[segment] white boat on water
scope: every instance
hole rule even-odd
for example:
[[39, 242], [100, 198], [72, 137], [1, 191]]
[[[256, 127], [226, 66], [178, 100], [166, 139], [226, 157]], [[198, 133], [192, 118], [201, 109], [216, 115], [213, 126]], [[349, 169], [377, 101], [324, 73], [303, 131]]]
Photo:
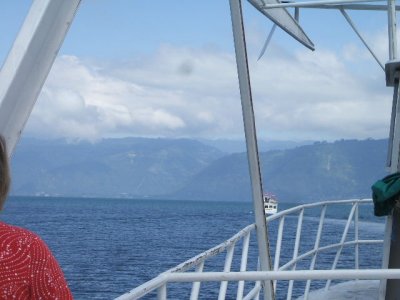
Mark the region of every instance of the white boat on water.
[[[122, 295], [116, 299], [138, 299], [144, 297], [167, 299], [173, 290], [178, 290], [174, 297], [181, 299], [216, 298], [257, 299], [261, 297], [266, 300], [297, 297], [294, 292], [302, 288], [302, 298], [323, 299], [328, 293], [331, 300], [339, 297], [332, 291], [339, 290], [341, 297], [359, 298], [358, 290], [370, 290], [369, 281], [374, 282], [370, 295], [380, 299], [400, 299], [400, 222], [392, 222], [393, 217], [400, 218], [400, 212], [396, 209], [387, 217], [384, 233], [377, 233], [375, 237], [362, 238], [360, 227], [360, 211], [367, 205], [371, 206], [371, 199], [356, 199], [305, 204], [265, 217], [253, 108], [241, 0], [230, 0], [231, 16], [242, 105], [255, 218], [255, 223], [246, 227], [226, 241], [167, 271], [138, 287]], [[74, 16], [80, 0], [35, 0], [32, 7], [3, 67], [0, 76], [0, 132], [6, 137], [11, 154], [17, 142]], [[399, 8], [394, 0], [389, 0], [382, 5], [371, 4], [366, 0], [329, 0], [302, 2], [282, 2], [271, 0], [248, 0], [254, 7], [306, 47], [313, 49], [313, 44], [298, 23], [299, 9], [315, 8], [338, 10], [344, 17], [374, 57], [386, 72], [386, 85], [394, 87], [391, 126], [389, 137], [389, 166], [392, 173], [399, 170], [400, 129], [399, 90], [400, 63], [397, 59], [396, 26], [396, 12]], [[350, 10], [386, 11], [388, 15], [389, 57], [385, 67], [379, 61], [346, 12]], [[344, 226], [336, 241], [330, 239], [330, 244], [323, 244], [324, 237], [333, 234], [327, 230], [329, 220], [327, 216], [332, 206], [341, 206], [348, 216], [339, 224]], [[362, 260], [363, 247], [367, 247], [367, 259], [379, 258], [381, 264], [376, 268], [367, 268]], [[208, 269], [208, 263], [217, 255], [224, 255], [224, 265], [217, 271]], [[294, 240], [286, 241], [284, 233], [290, 220], [296, 219]], [[302, 247], [302, 240], [311, 238], [315, 241], [313, 247], [307, 250]], [[307, 217], [310, 210], [319, 210], [319, 218]], [[330, 267], [321, 270], [318, 263], [321, 257]], [[351, 261], [352, 267], [338, 268], [343, 258], [347, 263]], [[304, 234], [305, 222], [313, 222], [308, 228], [314, 229]], [[295, 19], [287, 12], [287, 6], [295, 9]], [[268, 234], [271, 228], [277, 228], [274, 240]], [[234, 250], [240, 250], [239, 259], [234, 260]], [[256, 244], [256, 256], [252, 256], [252, 244]], [[255, 237], [256, 243], [250, 243], [251, 237]], [[347, 282], [339, 286], [337, 280]], [[343, 285], [350, 292], [344, 294]], [[307, 260], [306, 268], [301, 264]], [[215, 285], [207, 286], [211, 281]]]
[[264, 211], [266, 215], [274, 214], [277, 213], [278, 209], [278, 201], [272, 196], [268, 194], [264, 194], [263, 198], [264, 200]]

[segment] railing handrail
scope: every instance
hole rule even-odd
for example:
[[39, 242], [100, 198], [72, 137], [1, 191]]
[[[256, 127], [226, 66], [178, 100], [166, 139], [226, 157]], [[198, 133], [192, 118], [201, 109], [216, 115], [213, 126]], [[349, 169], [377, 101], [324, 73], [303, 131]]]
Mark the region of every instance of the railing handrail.
[[267, 221], [269, 222], [287, 215], [295, 213], [303, 209], [318, 207], [319, 206], [339, 204], [351, 204], [356, 202], [361, 203], [368, 203], [372, 202], [372, 199], [368, 198], [364, 198], [366, 199], [360, 199], [338, 200], [334, 200], [322, 201], [313, 203], [309, 203], [296, 206], [277, 213], [269, 216], [267, 217]]
[[317, 249], [313, 249], [301, 255], [297, 256], [297, 258], [292, 260], [288, 262], [284, 265], [279, 268], [280, 271], [284, 271], [300, 261], [316, 253], [318, 253], [333, 249], [338, 248], [343, 245], [344, 246], [349, 246], [359, 244], [383, 244], [383, 240], [356, 240], [358, 241], [352, 240], [354, 241], [347, 241], [343, 243], [337, 243], [324, 246]]
[[166, 282], [182, 282], [205, 281], [241, 281], [241, 280], [257, 282], [257, 281], [274, 280], [305, 280], [309, 279], [316, 280], [324, 280], [328, 279], [337, 280], [348, 280], [352, 279], [365, 280], [396, 279], [400, 279], [400, 269], [360, 269], [356, 270], [342, 269], [337, 269], [333, 270], [304, 270], [282, 271], [257, 271], [235, 272], [211, 272], [195, 273], [191, 272], [181, 273], [170, 273], [165, 275]]
[[[351, 199], [347, 200], [334, 200], [303, 204], [277, 213], [267, 217], [267, 223], [279, 219], [279, 226], [276, 247], [279, 247], [285, 218], [289, 215], [296, 215], [298, 218], [293, 258], [279, 268], [279, 256], [276, 260], [277, 268], [273, 271], [246, 271], [248, 245], [251, 232], [257, 228], [255, 224], [249, 225], [224, 242], [162, 273], [155, 278], [115, 299], [121, 300], [136, 299], [158, 289], [158, 299], [166, 299], [166, 285], [170, 282], [193, 282], [191, 299], [197, 299], [201, 282], [206, 281], [221, 282], [220, 291], [220, 296], [223, 300], [228, 281], [238, 281], [238, 299], [251, 299], [259, 293], [261, 288], [260, 282], [267, 280], [289, 280], [288, 298], [292, 296], [293, 280], [307, 280], [305, 294], [308, 294], [311, 280], [327, 280], [328, 288], [331, 280], [340, 279], [346, 280], [355, 279], [400, 279], [400, 269], [383, 270], [379, 269], [358, 269], [358, 252], [356, 256], [356, 269], [336, 269], [336, 264], [344, 247], [355, 246], [357, 253], [359, 244], [374, 244], [383, 243], [383, 240], [371, 239], [358, 239], [358, 223], [359, 205], [372, 202], [372, 199]], [[344, 205], [353, 205], [347, 219], [343, 233], [339, 242], [321, 246], [317, 241], [313, 249], [302, 253], [298, 253], [300, 240], [301, 228], [307, 217], [303, 218], [305, 210], [321, 206], [319, 231], [323, 230], [321, 225], [325, 222], [325, 214], [326, 208], [335, 204]], [[330, 270], [314, 270], [314, 265], [307, 270], [295, 270], [297, 263], [311, 256], [314, 261], [318, 253], [333, 249], [337, 249], [335, 260]], [[224, 272], [203, 272], [204, 263], [208, 259], [224, 251], [226, 252]], [[230, 265], [232, 261], [233, 249], [239, 240], [243, 240], [241, 272], [230, 272]], [[244, 282], [255, 282], [254, 286], [247, 294], [243, 295]], [[346, 238], [353, 220], [354, 221], [355, 235], [351, 241]], [[276, 255], [280, 256], [280, 250], [276, 249]], [[194, 272], [185, 272], [194, 267]], [[321, 234], [317, 232], [317, 239], [321, 238]]]
[[222, 252], [230, 246], [234, 244], [246, 235], [250, 233], [251, 231], [255, 229], [255, 224], [251, 224], [246, 227], [233, 236], [229, 239], [222, 243], [208, 250], [207, 250], [200, 254], [164, 272], [164, 273], [177, 272], [183, 272], [200, 263], [204, 261], [208, 258], [212, 257]]

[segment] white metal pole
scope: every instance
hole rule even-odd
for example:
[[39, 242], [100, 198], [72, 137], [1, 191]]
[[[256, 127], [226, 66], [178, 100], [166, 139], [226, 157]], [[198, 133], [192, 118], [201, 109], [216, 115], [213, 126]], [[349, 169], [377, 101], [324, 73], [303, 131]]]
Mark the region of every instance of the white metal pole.
[[395, 0], [388, 0], [388, 25], [389, 45], [389, 60], [393, 60], [397, 58], [397, 43], [396, 30], [397, 26], [396, 17], [396, 4]]
[[[250, 233], [248, 233], [244, 238], [242, 244], [242, 253], [241, 260], [240, 271], [243, 272], [247, 270], [247, 266], [248, 254], [250, 239]], [[243, 281], [239, 281], [238, 284], [237, 295], [236, 299], [239, 300], [243, 298], [244, 286], [245, 282]]]
[[392, 167], [392, 159], [394, 148], [393, 150], [394, 140], [395, 124], [397, 112], [397, 106], [399, 90], [399, 84], [398, 80], [395, 80], [394, 85], [393, 95], [392, 104], [391, 118], [390, 125], [389, 136], [388, 147], [387, 162], [386, 166], [392, 171], [393, 171], [394, 167]]
[[[293, 259], [297, 259], [301, 240], [302, 222], [303, 224], [304, 209], [302, 209], [299, 214], [297, 227], [296, 236], [293, 254]], [[287, 300], [293, 299], [292, 298], [293, 286], [294, 282], [295, 281], [291, 280], [289, 282], [287, 297]], [[296, 264], [295, 262], [291, 270], [295, 270], [296, 268]]]
[[365, 39], [364, 39], [359, 31], [356, 27], [354, 23], [351, 19], [349, 15], [347, 13], [343, 8], [339, 8], [340, 11], [346, 20], [349, 24], [360, 39], [364, 45], [368, 50], [376, 61], [385, 72], [385, 68], [371, 48], [369, 46]]
[[[327, 207], [328, 206], [324, 205], [321, 212], [317, 234], [315, 241], [314, 248], [313, 248], [315, 252], [313, 255], [310, 266], [309, 270], [314, 270], [318, 253], [318, 250], [320, 243], [322, 232]], [[305, 289], [304, 298], [304, 299], [308, 299], [309, 292], [311, 284], [311, 280], [307, 280]]]
[[[197, 300], [199, 295], [201, 282], [193, 282], [192, 287], [191, 293], [190, 300]], [[204, 261], [203, 261], [198, 265], [196, 266], [195, 271], [196, 272], [203, 272], [204, 265]]]
[[[271, 263], [266, 219], [264, 211], [261, 174], [259, 160], [255, 125], [254, 112], [252, 101], [251, 88], [246, 49], [241, 0], [230, 0], [230, 5], [234, 40], [238, 73], [244, 126], [246, 141], [248, 159], [252, 189], [253, 204], [255, 213], [256, 230], [259, 254], [262, 271], [271, 270]], [[264, 281], [264, 300], [274, 299], [274, 295], [272, 281]]]
[[346, 4], [357, 3], [375, 2], [380, 1], [384, 1], [382, 0], [348, 0], [344, 1], [340, 0], [312, 0], [314, 1], [309, 1], [285, 2], [281, 2], [263, 5], [264, 10], [265, 9], [281, 8], [300, 7], [314, 7], [317, 5], [337, 6], [346, 7]]
[[31, 8], [9, 54], [0, 73], [0, 133], [5, 136], [8, 146], [9, 156], [12, 152], [18, 140], [54, 61], [77, 10], [80, 0], [35, 0], [32, 4]]
[[[393, 220], [399, 218], [400, 216], [399, 210], [395, 208], [392, 213], [393, 215], [388, 216], [386, 220], [383, 255], [382, 266], [384, 268], [400, 268], [400, 257], [399, 253], [400, 247], [400, 223]], [[394, 88], [392, 111], [391, 132], [389, 138], [389, 144], [392, 148], [388, 150], [391, 154], [390, 161], [390, 169], [391, 173], [399, 171], [400, 132], [400, 119], [398, 82], [396, 82]], [[387, 0], [388, 12], [388, 28], [389, 50], [389, 60], [391, 61], [397, 59], [396, 14], [395, 0]], [[379, 295], [379, 299], [397, 299], [400, 295], [400, 291], [399, 280], [382, 280], [380, 286]]]

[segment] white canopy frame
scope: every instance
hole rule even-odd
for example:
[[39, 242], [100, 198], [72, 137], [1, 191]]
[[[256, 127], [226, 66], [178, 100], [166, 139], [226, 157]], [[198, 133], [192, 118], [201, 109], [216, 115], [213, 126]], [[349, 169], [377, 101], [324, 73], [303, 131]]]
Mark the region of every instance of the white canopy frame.
[[0, 73], [0, 132], [5, 138], [7, 142], [9, 155], [12, 154], [17, 143], [34, 106], [67, 32], [71, 24], [81, 0], [35, 0], [33, 3], [4, 64]]

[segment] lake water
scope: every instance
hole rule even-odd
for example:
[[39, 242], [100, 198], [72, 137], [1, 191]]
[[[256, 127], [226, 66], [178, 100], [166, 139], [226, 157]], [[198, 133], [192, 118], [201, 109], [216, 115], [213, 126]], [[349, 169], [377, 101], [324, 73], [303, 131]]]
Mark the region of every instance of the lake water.
[[[149, 280], [166, 270], [226, 240], [246, 226], [254, 222], [251, 203], [208, 202], [114, 199], [60, 198], [32, 197], [10, 197], [0, 218], [7, 223], [23, 227], [38, 233], [50, 247], [62, 267], [75, 299], [112, 299]], [[369, 206], [360, 228], [363, 238], [376, 238], [376, 235], [382, 235], [383, 226], [381, 221], [372, 216], [372, 208]], [[344, 224], [345, 212], [335, 212], [328, 216], [326, 240], [337, 238], [339, 233], [335, 228]], [[374, 249], [361, 249], [361, 256], [369, 255], [371, 257], [363, 267], [374, 267], [379, 265], [380, 248]], [[287, 218], [288, 231], [285, 235], [287, 242], [294, 240], [297, 218]], [[308, 215], [309, 223], [303, 230], [309, 233], [318, 226], [318, 218]], [[211, 287], [206, 290], [201, 299], [216, 299]], [[289, 245], [283, 253], [282, 260], [289, 259], [293, 252]], [[344, 264], [350, 260], [351, 251], [343, 251]], [[276, 225], [272, 224], [270, 229], [271, 237], [276, 236]], [[186, 295], [182, 297], [172, 294], [171, 299], [186, 299]], [[280, 210], [292, 206], [292, 204], [280, 204]], [[221, 267], [224, 261], [216, 261], [214, 267]], [[283, 292], [286, 288], [284, 283], [277, 289]], [[322, 259], [316, 264], [324, 265], [326, 260]], [[326, 261], [332, 261], [332, 255], [328, 255]], [[256, 257], [256, 253], [250, 252], [250, 257]], [[255, 265], [250, 264], [248, 269], [254, 269]], [[310, 238], [310, 244], [315, 242]]]

